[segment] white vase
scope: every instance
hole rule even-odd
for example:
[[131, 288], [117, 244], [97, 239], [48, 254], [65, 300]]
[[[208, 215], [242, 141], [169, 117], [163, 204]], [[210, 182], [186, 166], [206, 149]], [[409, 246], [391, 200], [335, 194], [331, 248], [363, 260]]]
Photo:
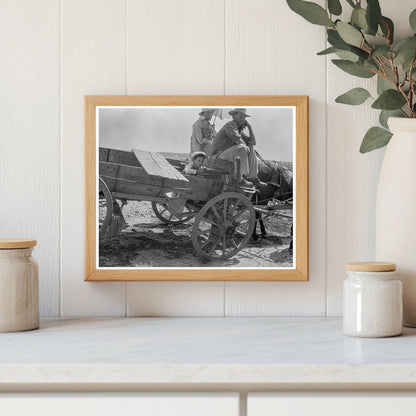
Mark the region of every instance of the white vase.
[[388, 121], [388, 125], [393, 135], [386, 149], [381, 170], [377, 194], [376, 211], [376, 237], [375, 252], [376, 260], [396, 262], [398, 274], [403, 283], [403, 300], [404, 326], [416, 327], [416, 119], [391, 117]]

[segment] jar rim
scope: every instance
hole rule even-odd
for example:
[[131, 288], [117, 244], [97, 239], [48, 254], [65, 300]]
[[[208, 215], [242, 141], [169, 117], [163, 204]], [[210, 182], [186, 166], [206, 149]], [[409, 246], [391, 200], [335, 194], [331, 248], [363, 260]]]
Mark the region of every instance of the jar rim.
[[0, 239], [0, 250], [15, 249], [22, 249], [29, 248], [33, 247], [37, 245], [37, 241], [33, 239], [24, 239], [14, 238], [11, 238], [7, 239]]
[[373, 262], [351, 262], [346, 265], [346, 270], [356, 272], [390, 272], [396, 270], [396, 264], [391, 262], [371, 261]]

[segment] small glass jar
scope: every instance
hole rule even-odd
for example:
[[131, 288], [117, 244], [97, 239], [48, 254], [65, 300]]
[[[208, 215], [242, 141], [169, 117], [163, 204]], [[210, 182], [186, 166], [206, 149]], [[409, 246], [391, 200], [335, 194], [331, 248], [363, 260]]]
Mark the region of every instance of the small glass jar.
[[348, 277], [344, 282], [343, 291], [343, 333], [348, 336], [361, 337], [389, 337], [401, 335], [403, 314], [402, 299], [402, 284], [397, 275], [395, 263], [375, 262], [359, 262], [357, 263], [350, 263], [346, 266]]
[[32, 330], [39, 327], [39, 294], [38, 265], [31, 255], [33, 248], [36, 244], [36, 240], [9, 239], [5, 240], [0, 240], [0, 332], [14, 332]]

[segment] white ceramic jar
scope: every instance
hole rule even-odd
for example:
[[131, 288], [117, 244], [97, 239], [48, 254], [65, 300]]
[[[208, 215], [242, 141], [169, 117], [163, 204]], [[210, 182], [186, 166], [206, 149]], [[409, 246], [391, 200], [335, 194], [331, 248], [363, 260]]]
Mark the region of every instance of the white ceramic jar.
[[401, 335], [402, 331], [403, 310], [402, 303], [402, 284], [397, 276], [395, 264], [382, 262], [360, 262], [346, 264], [348, 278], [344, 281], [343, 294], [343, 333], [348, 336], [361, 337], [388, 337]]
[[33, 248], [36, 244], [35, 240], [10, 239], [6, 240], [0, 240], [0, 332], [14, 332], [31, 330], [39, 327], [39, 298], [38, 265], [31, 255]]

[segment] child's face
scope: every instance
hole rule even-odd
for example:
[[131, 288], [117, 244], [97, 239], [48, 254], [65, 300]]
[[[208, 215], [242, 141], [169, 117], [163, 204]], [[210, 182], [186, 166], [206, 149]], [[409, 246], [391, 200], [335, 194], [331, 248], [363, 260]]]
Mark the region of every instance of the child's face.
[[199, 156], [195, 158], [193, 164], [194, 162], [194, 165], [198, 168], [200, 168], [201, 167], [203, 163], [205, 158], [201, 156]]

